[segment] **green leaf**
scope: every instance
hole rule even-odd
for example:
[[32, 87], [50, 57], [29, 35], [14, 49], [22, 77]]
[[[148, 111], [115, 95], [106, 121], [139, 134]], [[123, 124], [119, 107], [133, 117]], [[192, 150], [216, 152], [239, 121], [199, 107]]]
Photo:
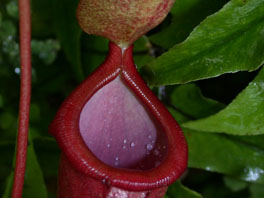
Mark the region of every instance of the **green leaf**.
[[82, 32], [77, 22], [76, 15], [76, 9], [78, 4], [78, 0], [54, 0], [53, 3], [53, 8], [54, 22], [55, 30], [60, 41], [63, 49], [66, 55], [66, 56], [72, 67], [72, 71], [74, 72], [75, 76], [78, 81], [82, 81], [84, 79], [84, 75], [82, 70], [81, 59], [81, 54], [80, 49], [81, 47], [80, 42], [81, 32]]
[[225, 105], [217, 101], [207, 98], [203, 96], [199, 87], [194, 84], [185, 84], [187, 85], [182, 85], [175, 88], [172, 93], [170, 97], [170, 103], [177, 109], [178, 109], [186, 114], [195, 118], [201, 118], [206, 117], [219, 111], [225, 107]]
[[146, 53], [145, 55], [145, 53], [141, 54], [139, 53], [135, 53], [134, 56], [134, 60], [137, 67], [137, 69], [139, 69], [144, 65], [149, 62], [153, 60], [154, 58], [150, 56], [150, 55]]
[[183, 129], [185, 133], [187, 139], [189, 150], [189, 157], [188, 166], [194, 168], [198, 168], [203, 169], [209, 171], [221, 173], [232, 176], [232, 177], [241, 179], [245, 181], [260, 183], [264, 183], [264, 150], [259, 148], [253, 147], [242, 142], [236, 140], [231, 136], [222, 135], [216, 134], [205, 133], [191, 130], [187, 129]]
[[250, 191], [251, 195], [250, 198], [260, 198], [264, 197], [264, 185], [262, 184], [252, 184], [250, 187]]
[[133, 50], [135, 52], [148, 52], [151, 48], [151, 44], [148, 38], [149, 37], [143, 36], [141, 37], [135, 41]]
[[223, 178], [224, 180], [225, 185], [233, 191], [235, 192], [245, 189], [248, 185], [249, 184], [245, 182], [231, 177], [226, 176]]
[[257, 135], [253, 136], [239, 136], [233, 137], [236, 139], [242, 142], [246, 142], [244, 143], [251, 145], [255, 147], [258, 147], [264, 150], [264, 135]]
[[133, 55], [134, 53], [134, 60], [137, 67], [137, 70], [140, 70], [140, 68], [149, 62], [151, 62], [154, 58], [155, 57], [151, 56], [151, 44], [146, 36], [143, 36], [139, 38], [134, 44]]
[[42, 173], [42, 171], [39, 165], [36, 154], [35, 153], [33, 142], [31, 139], [30, 134], [29, 136], [29, 141], [27, 157], [27, 164], [25, 176], [25, 181], [24, 185], [23, 196], [24, 198], [31, 197], [47, 198], [47, 191]]
[[13, 179], [14, 175], [14, 171], [12, 171], [10, 175], [8, 177], [6, 181], [6, 186], [5, 191], [3, 195], [3, 198], [10, 198], [11, 196], [12, 191]]
[[[30, 198], [34, 197], [43, 198], [47, 198], [47, 191], [43, 176], [34, 150], [34, 146], [29, 132], [29, 142], [27, 150], [27, 155], [26, 170], [24, 183], [23, 194], [23, 198]], [[10, 196], [11, 190], [12, 188], [14, 171], [12, 171], [10, 175], [7, 179], [7, 183], [5, 192], [4, 196], [5, 198], [9, 198]]]
[[223, 7], [220, 11], [204, 20], [190, 35], [184, 42], [175, 46], [154, 61], [146, 65], [142, 68], [141, 72], [145, 77], [149, 84], [154, 86], [176, 84], [214, 77], [218, 76], [225, 73], [230, 73], [240, 71], [252, 71], [256, 69], [264, 63], [264, 0], [232, 0]]
[[189, 122], [184, 124], [184, 126], [189, 128], [202, 131], [211, 132], [225, 133], [237, 135], [253, 135], [264, 134], [264, 79], [264, 67], [262, 69], [254, 80], [249, 84], [247, 88], [238, 95], [225, 109], [214, 115], [207, 118], [202, 119], [195, 121]]
[[167, 108], [171, 114], [179, 124], [181, 124], [189, 120], [190, 118], [184, 115], [180, 112], [175, 109], [176, 108], [171, 107], [167, 107]]
[[186, 39], [192, 30], [203, 20], [209, 15], [212, 14], [221, 8], [228, 0], [209, 0], [211, 1], [205, 0], [176, 0], [173, 7], [171, 10], [171, 22], [169, 26], [164, 28], [159, 32], [149, 37], [151, 41], [155, 44], [164, 48], [168, 49], [172, 47], [176, 44], [181, 42]]
[[182, 185], [180, 181], [176, 181], [174, 184], [170, 185], [166, 194], [169, 198], [202, 198], [202, 196], [198, 193]]

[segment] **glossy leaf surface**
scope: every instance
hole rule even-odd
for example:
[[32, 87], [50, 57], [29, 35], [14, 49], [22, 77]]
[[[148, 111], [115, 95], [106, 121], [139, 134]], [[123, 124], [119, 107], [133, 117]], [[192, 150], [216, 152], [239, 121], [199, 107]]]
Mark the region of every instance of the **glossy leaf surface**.
[[227, 136], [215, 134], [204, 133], [196, 131], [185, 129], [185, 133], [187, 140], [189, 148], [189, 162], [188, 167], [199, 168], [210, 171], [221, 173], [234, 176], [243, 180], [251, 182], [264, 183], [264, 160], [263, 162], [264, 154], [263, 149], [246, 144], [236, 140], [231, 136]]
[[203, 20], [209, 15], [212, 14], [221, 8], [228, 1], [224, 0], [219, 1], [219, 0], [176, 0], [170, 13], [171, 15], [169, 18], [170, 24], [157, 33], [150, 36], [150, 40], [155, 44], [164, 48], [169, 49], [176, 44], [181, 42], [186, 39], [193, 29]]
[[[257, 137], [257, 135], [255, 139], [247, 140], [251, 137], [243, 136], [244, 138], [234, 136], [230, 135], [212, 134], [183, 128], [188, 145], [189, 151], [189, 158], [188, 167], [202, 169], [207, 171], [221, 173], [225, 175], [230, 175], [234, 178], [239, 179], [245, 181], [257, 183], [264, 183], [264, 163], [263, 159], [264, 155], [263, 153], [264, 149], [262, 146], [261, 141], [263, 144], [263, 137]], [[178, 120], [180, 124], [184, 123], [188, 118], [184, 116], [180, 113], [170, 108], [170, 111], [174, 117]], [[259, 139], [259, 144], [254, 140], [257, 138]]]
[[259, 73], [257, 77], [250, 83], [246, 89], [237, 96], [225, 109], [214, 115], [200, 120], [194, 121], [184, 124], [184, 126], [192, 129], [211, 132], [215, 132], [232, 134], [237, 135], [253, 135], [264, 134], [264, 125], [263, 127], [264, 119], [264, 83], [264, 68]]
[[184, 83], [196, 80], [209, 78], [218, 76], [225, 73], [231, 73], [239, 71], [251, 71], [257, 69], [264, 61], [264, 42], [263, 38], [264, 34], [264, 0], [250, 0], [246, 1], [238, 0], [234, 0], [226, 4], [223, 9], [207, 18], [198, 26], [194, 30], [184, 42], [175, 46], [152, 62], [143, 67], [141, 71], [144, 75], [146, 80], [152, 85], [166, 85]]

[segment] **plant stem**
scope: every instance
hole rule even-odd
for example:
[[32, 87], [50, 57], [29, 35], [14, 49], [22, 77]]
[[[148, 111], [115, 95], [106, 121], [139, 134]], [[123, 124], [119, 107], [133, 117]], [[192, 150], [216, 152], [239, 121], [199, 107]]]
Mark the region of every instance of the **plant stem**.
[[12, 198], [21, 198], [22, 196], [26, 164], [27, 148], [28, 140], [29, 118], [30, 105], [31, 89], [31, 50], [30, 46], [31, 36], [31, 23], [30, 4], [30, 0], [19, 0], [19, 15], [20, 19], [19, 23], [20, 35], [20, 50], [21, 72], [20, 99], [19, 110], [19, 123], [17, 139], [16, 164], [15, 172], [14, 177], [14, 182], [12, 192]]

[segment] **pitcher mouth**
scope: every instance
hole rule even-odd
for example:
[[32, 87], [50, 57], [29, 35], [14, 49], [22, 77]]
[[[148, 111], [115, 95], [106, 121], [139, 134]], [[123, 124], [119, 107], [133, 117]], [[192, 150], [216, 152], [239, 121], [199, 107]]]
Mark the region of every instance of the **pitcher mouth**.
[[[187, 145], [183, 134], [179, 126], [163, 105], [156, 97], [146, 85], [136, 71], [132, 57], [132, 46], [125, 50], [123, 54], [121, 50], [116, 44], [109, 43], [110, 52], [105, 62], [89, 77], [65, 100], [57, 114], [50, 128], [50, 130], [57, 140], [59, 145], [73, 167], [87, 176], [107, 182], [110, 185], [129, 190], [139, 191], [144, 190], [149, 190], [171, 184], [182, 174], [187, 165]], [[121, 120], [128, 122], [124, 114], [127, 109], [119, 110], [115, 107], [112, 112], [114, 116], [108, 118], [102, 128], [98, 127], [103, 122], [110, 107], [109, 102], [115, 102], [114, 97], [116, 94], [110, 92], [114, 89], [131, 90], [117, 99], [127, 101], [134, 97], [139, 101], [144, 108], [138, 109], [134, 109], [137, 115], [144, 115], [144, 122], [139, 118], [133, 116], [136, 122], [132, 122], [128, 125], [120, 125]], [[114, 124], [107, 126], [112, 121], [119, 122], [119, 126]], [[109, 105], [105, 108], [99, 106], [104, 104]], [[107, 95], [108, 99], [101, 96], [101, 95]], [[130, 101], [133, 106], [135, 101]]]
[[90, 150], [99, 160], [112, 167], [143, 170], [151, 169], [160, 165], [163, 160], [166, 156], [168, 143], [167, 138], [162, 131], [162, 128], [151, 114], [136, 97], [134, 93], [127, 87], [123, 81], [122, 76], [118, 75], [114, 80], [110, 82], [95, 93], [84, 106], [80, 115], [79, 127], [82, 138]]

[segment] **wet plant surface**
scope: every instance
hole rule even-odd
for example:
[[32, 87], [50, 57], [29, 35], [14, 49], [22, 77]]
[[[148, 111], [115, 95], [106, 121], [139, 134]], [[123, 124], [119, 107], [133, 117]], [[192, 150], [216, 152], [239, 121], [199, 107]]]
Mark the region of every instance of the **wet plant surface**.
[[[264, 141], [263, 116], [263, 71], [262, 67], [264, 54], [263, 32], [264, 24], [264, 0], [232, 1], [213, 1], [209, 5], [207, 0], [177, 0], [166, 21], [145, 36], [136, 41], [134, 48], [135, 63], [143, 78], [161, 99], [175, 118], [182, 125], [189, 147], [189, 158], [188, 169], [180, 180], [169, 186], [166, 197], [201, 197], [216, 198], [220, 197], [259, 198], [263, 197], [264, 179], [264, 166], [263, 145]], [[108, 42], [103, 38], [82, 34], [75, 17], [75, 12], [78, 1], [72, 0], [63, 1], [59, 0], [41, 0], [32, 2], [32, 28], [33, 32], [32, 43], [33, 68], [32, 73], [32, 100], [30, 122], [30, 134], [26, 175], [23, 198], [33, 197], [48, 198], [56, 197], [57, 175], [60, 151], [53, 138], [48, 132], [48, 127], [61, 103], [80, 82], [100, 65], [107, 54]], [[0, 195], [6, 198], [10, 197], [13, 170], [12, 165], [16, 136], [20, 70], [19, 65], [18, 12], [16, 0], [1, 0], [0, 7], [0, 181]], [[112, 166], [148, 169], [156, 164], [143, 168], [142, 160], [158, 156], [163, 152], [166, 156], [166, 139], [158, 144], [155, 139], [161, 129], [157, 128], [150, 133], [143, 128], [141, 122], [151, 124], [153, 117], [143, 121], [139, 115], [149, 113], [143, 109], [134, 109], [137, 116], [130, 130], [143, 131], [144, 136], [139, 142], [130, 135], [123, 136], [111, 143], [111, 134], [105, 138], [100, 147], [111, 150], [117, 149], [123, 151], [117, 155], [100, 156], [94, 151], [98, 158]], [[123, 159], [138, 148], [141, 153], [141, 159], [131, 157], [131, 161]], [[109, 108], [106, 112], [100, 104], [101, 110], [106, 114], [113, 113], [120, 119], [118, 110]], [[107, 125], [110, 120], [106, 120], [103, 130], [114, 125]], [[111, 100], [101, 102], [107, 105]], [[89, 115], [92, 123], [94, 115]], [[156, 162], [163, 159], [158, 157]]]

